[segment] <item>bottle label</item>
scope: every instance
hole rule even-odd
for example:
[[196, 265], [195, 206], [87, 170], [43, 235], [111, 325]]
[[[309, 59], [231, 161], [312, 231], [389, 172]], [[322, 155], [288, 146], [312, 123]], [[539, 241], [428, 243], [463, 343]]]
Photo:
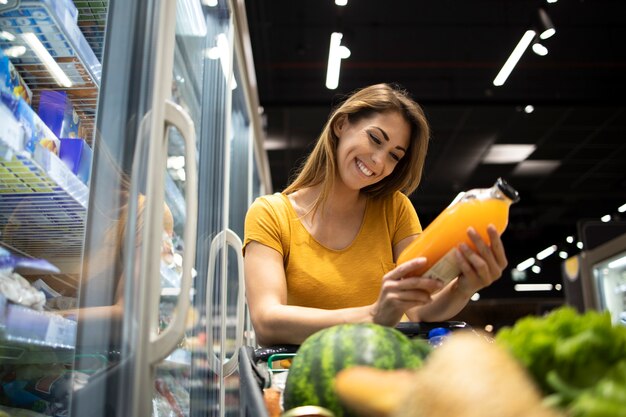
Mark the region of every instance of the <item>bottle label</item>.
[[460, 274], [461, 270], [458, 266], [454, 252], [456, 248], [453, 248], [437, 262], [427, 271], [422, 276], [433, 279], [437, 279], [441, 281], [446, 285]]

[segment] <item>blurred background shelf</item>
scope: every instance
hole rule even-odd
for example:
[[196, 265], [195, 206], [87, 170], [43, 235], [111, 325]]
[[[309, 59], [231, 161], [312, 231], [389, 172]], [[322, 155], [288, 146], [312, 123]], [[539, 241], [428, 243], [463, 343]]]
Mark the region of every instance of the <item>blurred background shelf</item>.
[[[12, 57], [11, 60], [26, 83], [33, 92], [32, 107], [37, 108], [42, 90], [57, 90], [66, 92], [80, 118], [85, 140], [92, 144], [96, 105], [101, 75], [101, 63], [91, 46], [95, 46], [101, 55], [103, 41], [102, 4], [107, 2], [81, 2], [79, 10], [70, 0], [8, 0], [7, 5], [0, 5], [0, 26], [16, 38], [12, 40], [0, 36], [0, 48], [5, 49], [18, 46], [27, 46], [20, 35], [27, 33], [34, 33], [71, 81], [71, 86], [60, 86], [35, 54], [27, 47], [22, 55]], [[89, 38], [84, 37], [83, 30], [88, 30]], [[78, 19], [79, 12], [85, 14]]]

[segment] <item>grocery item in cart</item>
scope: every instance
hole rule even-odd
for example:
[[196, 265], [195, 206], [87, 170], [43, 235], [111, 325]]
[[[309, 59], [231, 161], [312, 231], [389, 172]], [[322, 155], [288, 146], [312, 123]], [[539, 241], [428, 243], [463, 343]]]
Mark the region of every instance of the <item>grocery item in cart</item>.
[[422, 365], [425, 352], [429, 352], [427, 342], [421, 339], [410, 339], [396, 329], [371, 323], [337, 325], [318, 331], [305, 340], [298, 350], [289, 369], [284, 392], [284, 409], [289, 410], [298, 406], [315, 405], [327, 408], [337, 417], [350, 416], [349, 412], [343, 408], [332, 387], [335, 375], [343, 369], [358, 365], [365, 365], [381, 369], [418, 368]]
[[496, 227], [498, 233], [502, 234], [508, 223], [509, 206], [519, 200], [519, 196], [516, 190], [500, 177], [492, 187], [483, 189], [474, 189], [461, 193], [410, 245], [405, 248], [398, 258], [397, 263], [401, 264], [417, 257], [426, 257], [426, 264], [413, 273], [419, 276], [426, 276], [447, 283], [460, 274], [455, 255], [455, 249], [459, 244], [465, 243], [474, 249], [474, 245], [467, 234], [468, 227], [473, 227], [483, 240], [490, 242], [486, 230], [491, 223]]
[[368, 367], [355, 367], [340, 371], [335, 380], [335, 387], [342, 402], [358, 416], [427, 417], [564, 417], [560, 412], [545, 405], [540, 391], [527, 372], [506, 350], [474, 332], [460, 331], [451, 335], [447, 341], [429, 355], [422, 368], [408, 372], [407, 370], [381, 370]]

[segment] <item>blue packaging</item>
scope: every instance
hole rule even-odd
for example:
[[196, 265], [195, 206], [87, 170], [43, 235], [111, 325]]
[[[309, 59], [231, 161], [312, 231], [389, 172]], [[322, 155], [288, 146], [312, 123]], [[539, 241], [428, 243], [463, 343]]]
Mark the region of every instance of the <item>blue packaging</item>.
[[40, 96], [38, 114], [41, 119], [58, 138], [77, 138], [80, 124], [79, 118], [73, 107], [71, 102], [64, 91], [46, 90], [42, 90]]
[[83, 183], [87, 184], [89, 180], [92, 156], [92, 151], [88, 144], [83, 139], [77, 138], [62, 138], [60, 141], [60, 148], [59, 157], [65, 164]]
[[32, 98], [32, 93], [30, 89], [26, 84], [12, 63], [7, 56], [3, 54], [1, 47], [0, 50], [0, 90], [8, 92], [18, 97], [22, 97], [30, 105]]

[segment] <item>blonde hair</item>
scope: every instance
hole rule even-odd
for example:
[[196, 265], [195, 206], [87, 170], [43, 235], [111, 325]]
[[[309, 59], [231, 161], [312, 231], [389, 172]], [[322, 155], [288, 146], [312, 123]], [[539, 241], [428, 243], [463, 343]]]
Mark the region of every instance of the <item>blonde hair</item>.
[[316, 211], [328, 198], [337, 174], [336, 153], [339, 139], [334, 132], [336, 124], [345, 118], [352, 124], [378, 113], [396, 112], [403, 116], [410, 126], [410, 138], [407, 153], [398, 163], [391, 174], [380, 181], [361, 190], [367, 195], [376, 198], [384, 197], [399, 191], [409, 195], [417, 188], [421, 180], [430, 134], [430, 129], [422, 108], [409, 95], [407, 91], [396, 85], [383, 84], [374, 85], [355, 91], [332, 112], [321, 133], [313, 150], [298, 171], [294, 180], [283, 190], [283, 194], [289, 194], [303, 188], [322, 184], [322, 190], [311, 210]]

